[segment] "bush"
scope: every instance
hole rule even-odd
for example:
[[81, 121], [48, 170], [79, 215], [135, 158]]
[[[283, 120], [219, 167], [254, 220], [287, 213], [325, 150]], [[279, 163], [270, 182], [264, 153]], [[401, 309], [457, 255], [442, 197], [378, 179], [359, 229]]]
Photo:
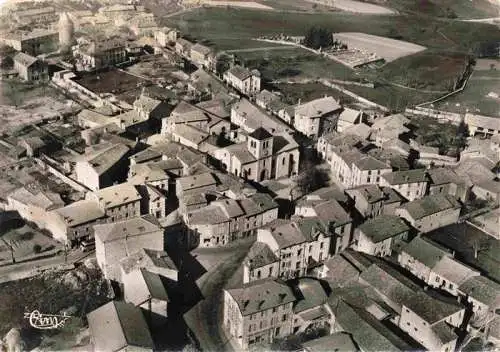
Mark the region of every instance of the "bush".
[[33, 251], [36, 255], [37, 254], [41, 253], [42, 249], [41, 245], [37, 244], [34, 244], [33, 247]]

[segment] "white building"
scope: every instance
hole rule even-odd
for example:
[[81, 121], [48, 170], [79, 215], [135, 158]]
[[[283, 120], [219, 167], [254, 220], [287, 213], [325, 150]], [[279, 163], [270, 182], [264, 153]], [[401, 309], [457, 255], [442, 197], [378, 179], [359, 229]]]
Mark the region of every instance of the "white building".
[[142, 249], [164, 250], [164, 232], [155, 218], [150, 216], [144, 216], [107, 224], [95, 225], [95, 233], [96, 255], [98, 265], [106, 278], [111, 280], [120, 281], [121, 277], [120, 261], [124, 258]]
[[299, 105], [295, 107], [294, 127], [303, 134], [311, 138], [317, 138], [336, 129], [338, 117], [343, 109], [333, 97], [324, 97]]
[[248, 96], [252, 96], [260, 92], [261, 88], [261, 73], [257, 70], [250, 70], [238, 65], [235, 65], [230, 69], [223, 74], [223, 80], [228, 84], [233, 87], [241, 93]]
[[427, 174], [425, 169], [413, 169], [415, 170], [398, 171], [382, 174], [380, 185], [390, 187], [397, 191], [402, 196], [411, 201], [424, 197], [427, 190], [428, 181]]

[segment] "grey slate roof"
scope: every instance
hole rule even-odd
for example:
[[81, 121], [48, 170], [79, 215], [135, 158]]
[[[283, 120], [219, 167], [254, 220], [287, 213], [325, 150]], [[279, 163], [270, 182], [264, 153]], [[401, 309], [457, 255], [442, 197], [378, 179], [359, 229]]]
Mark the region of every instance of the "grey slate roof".
[[401, 306], [406, 306], [414, 312], [428, 323], [433, 324], [451, 315], [456, 313], [464, 308], [457, 303], [456, 299], [448, 299], [434, 295], [429, 294], [408, 279], [407, 277], [386, 265], [378, 264], [373, 264], [359, 276], [360, 278], [374, 288], [381, 294]]
[[261, 127], [259, 127], [251, 133], [250, 132], [249, 136], [258, 140], [263, 140], [268, 139], [273, 137], [273, 135], [268, 132], [265, 128]]
[[139, 347], [152, 350], [155, 346], [147, 324], [141, 309], [131, 304], [120, 301], [112, 301], [89, 313], [87, 316], [90, 332], [92, 336], [95, 350], [100, 351], [117, 351], [129, 347]]
[[411, 217], [416, 220], [450, 209], [455, 208], [459, 208], [459, 204], [453, 199], [444, 195], [438, 194], [434, 195], [429, 195], [424, 197], [405, 204], [400, 207], [407, 210]]
[[420, 262], [430, 268], [434, 267], [443, 257], [452, 255], [448, 251], [430, 240], [418, 236], [405, 246], [403, 248], [401, 251], [406, 253]]
[[476, 300], [485, 304], [493, 308], [500, 308], [500, 285], [493, 281], [483, 276], [475, 276], [470, 278], [460, 285], [459, 288], [460, 291]]
[[299, 313], [304, 311], [310, 309], [320, 306], [326, 303], [328, 297], [323, 287], [319, 281], [315, 279], [311, 278], [299, 278], [297, 284], [298, 296], [298, 300], [294, 307], [294, 313]]
[[244, 261], [246, 262], [251, 270], [273, 263], [278, 262], [278, 258], [272, 251], [267, 244], [258, 241], [253, 244], [248, 253]]
[[410, 227], [405, 223], [405, 221], [397, 216], [387, 215], [383, 215], [370, 219], [365, 222], [360, 226], [359, 225], [359, 230], [363, 232], [363, 234], [370, 238], [375, 244], [389, 238], [396, 236], [404, 232], [409, 231]]
[[424, 169], [413, 169], [415, 170], [400, 171], [396, 171], [382, 175], [382, 176], [389, 184], [394, 185], [414, 183], [418, 183], [427, 181], [426, 170]]
[[233, 298], [236, 302], [243, 316], [245, 316], [276, 307], [296, 301], [296, 298], [291, 288], [284, 282], [278, 279], [264, 279], [246, 284], [240, 288], [226, 290]]

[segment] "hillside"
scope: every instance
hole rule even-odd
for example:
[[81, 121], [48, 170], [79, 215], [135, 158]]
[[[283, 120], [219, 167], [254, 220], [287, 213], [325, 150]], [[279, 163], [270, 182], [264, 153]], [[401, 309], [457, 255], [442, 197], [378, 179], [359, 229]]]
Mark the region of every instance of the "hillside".
[[[466, 19], [479, 18], [500, 17], [500, 2], [494, 2], [497, 0], [387, 0], [384, 3], [402, 12], [416, 12], [436, 17], [451, 18], [461, 18]], [[379, 1], [374, 2], [379, 3]]]

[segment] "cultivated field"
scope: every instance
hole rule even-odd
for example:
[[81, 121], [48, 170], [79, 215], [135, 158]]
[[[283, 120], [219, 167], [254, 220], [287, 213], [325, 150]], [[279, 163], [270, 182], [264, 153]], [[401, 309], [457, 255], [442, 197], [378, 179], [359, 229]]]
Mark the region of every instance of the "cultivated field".
[[425, 50], [426, 48], [420, 45], [415, 44], [399, 40], [362, 33], [355, 33], [334, 33], [334, 38], [342, 42], [347, 44], [350, 49], [354, 49], [354, 48], [368, 52], [378, 54], [376, 55], [383, 58], [388, 62], [395, 60], [399, 58]]
[[351, 12], [356, 13], [369, 14], [388, 15], [397, 13], [395, 11], [383, 6], [372, 4], [365, 2], [350, 0], [311, 0], [315, 2], [318, 1], [323, 4], [328, 4], [343, 11]]
[[[202, 8], [163, 19], [160, 25], [176, 26], [180, 31], [198, 39], [207, 39], [220, 50], [241, 49], [247, 47], [266, 46], [251, 39], [264, 35], [275, 35], [281, 33], [288, 35], [304, 35], [309, 28], [314, 25], [324, 27], [333, 33], [348, 32], [359, 32], [386, 37], [390, 37], [428, 47], [467, 51], [478, 42], [500, 37], [500, 28], [492, 25], [477, 23], [472, 24], [459, 21], [444, 21], [413, 15], [395, 15], [391, 16], [369, 15], [362, 16], [344, 12], [319, 13], [271, 11], [265, 11], [229, 8], [224, 10], [211, 8]], [[274, 46], [271, 42], [268, 46]]]

